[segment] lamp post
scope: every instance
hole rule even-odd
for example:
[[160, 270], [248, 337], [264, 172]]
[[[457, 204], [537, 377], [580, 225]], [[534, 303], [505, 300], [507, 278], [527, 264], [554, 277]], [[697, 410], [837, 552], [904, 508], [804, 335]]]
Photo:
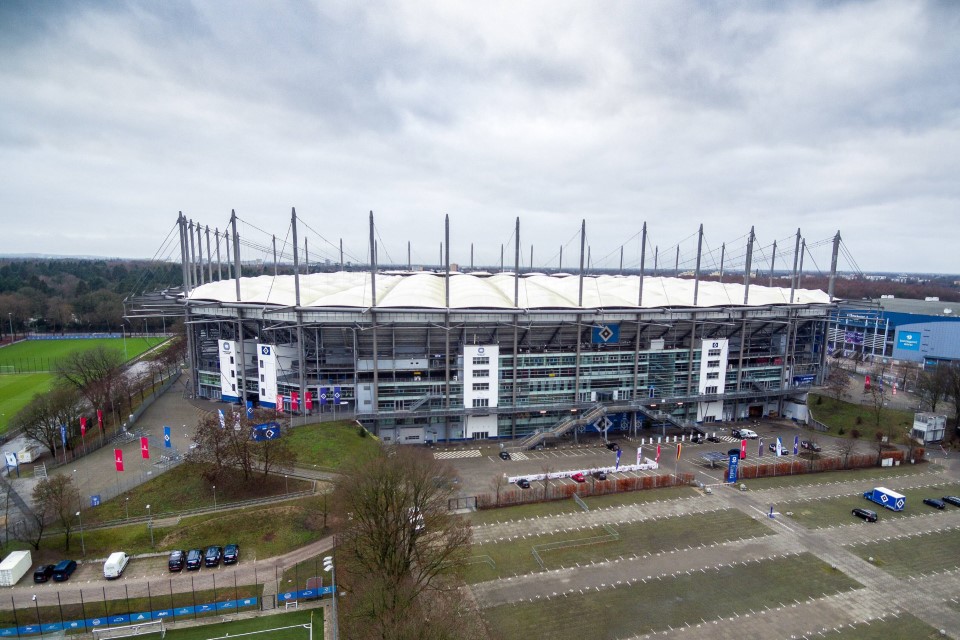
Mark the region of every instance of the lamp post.
[[216, 490], [216, 484], [212, 486], [213, 491], [214, 507], [215, 511], [217, 509]]
[[154, 536], [152, 526], [152, 520], [151, 505], [147, 504], [146, 509], [148, 513], [148, 528], [150, 533], [151, 543], [151, 548], [155, 547], [154, 546]]
[[288, 477], [285, 473], [284, 477], [285, 481], [285, 493], [289, 494], [288, 481]]
[[124, 501], [125, 507], [125, 511], [126, 519], [129, 520], [129, 497], [125, 497], [125, 503]]
[[324, 570], [330, 574], [331, 578], [331, 585], [333, 589], [333, 601], [332, 605], [333, 613], [333, 640], [338, 640], [338, 627], [337, 604], [337, 592], [338, 588], [336, 583], [335, 574], [334, 560], [332, 556], [325, 556], [323, 559]]
[[13, 342], [15, 338], [15, 335], [13, 330], [12, 313], [13, 312], [9, 312], [8, 315], [10, 326], [11, 342]]
[[76, 515], [79, 519], [82, 550], [82, 554], [85, 558], [85, 545], [82, 526], [82, 518], [81, 511], [76, 511]]

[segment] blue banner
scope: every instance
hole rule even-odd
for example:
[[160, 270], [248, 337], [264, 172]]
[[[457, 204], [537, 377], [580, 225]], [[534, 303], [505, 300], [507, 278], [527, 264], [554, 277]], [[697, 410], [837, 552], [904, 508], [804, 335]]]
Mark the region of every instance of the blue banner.
[[736, 482], [738, 474], [739, 452], [736, 454], [729, 454], [728, 471], [727, 478], [727, 482], [732, 483]]
[[164, 446], [167, 448], [172, 448], [171, 435], [171, 430], [169, 426], [164, 426], [163, 429]]
[[279, 438], [281, 435], [280, 425], [275, 422], [271, 422], [253, 426], [252, 439], [256, 441], [261, 441], [275, 439]]
[[60, 428], [61, 439], [64, 446], [65, 448], [66, 446], [66, 429], [65, 425], [61, 425]]
[[595, 344], [607, 344], [618, 343], [620, 333], [619, 328], [619, 324], [608, 324], [606, 325], [597, 325], [592, 327], [591, 334], [591, 342]]
[[793, 455], [796, 456], [798, 455], [799, 447], [799, 435], [795, 435], [794, 445], [793, 450]]
[[341, 387], [337, 386], [333, 386], [333, 400], [334, 404], [339, 404], [341, 399]]
[[328, 402], [328, 387], [320, 387], [319, 400], [320, 405], [326, 405]]
[[248, 419], [252, 419], [254, 411], [253, 401], [248, 400], [246, 403], [246, 414]]
[[902, 330], [897, 332], [897, 339], [896, 348], [906, 350], [917, 351], [920, 349], [921, 333], [917, 331], [904, 331]]

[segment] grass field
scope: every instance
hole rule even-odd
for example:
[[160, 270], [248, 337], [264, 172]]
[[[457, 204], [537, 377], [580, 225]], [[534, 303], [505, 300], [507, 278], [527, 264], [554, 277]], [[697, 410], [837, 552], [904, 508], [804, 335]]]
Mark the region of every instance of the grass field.
[[0, 433], [6, 430], [8, 420], [29, 403], [32, 398], [37, 394], [46, 392], [51, 388], [54, 375], [49, 373], [34, 373], [32, 374], [14, 374], [0, 375]]
[[939, 471], [940, 467], [934, 463], [925, 463], [912, 465], [906, 464], [894, 467], [875, 467], [860, 469], [803, 474], [766, 478], [741, 480], [752, 490], [757, 490], [818, 484], [864, 481], [871, 479], [882, 479], [888, 482], [893, 478], [901, 477], [931, 471]]
[[306, 640], [311, 637], [308, 630], [301, 627], [280, 631], [279, 628], [309, 623], [313, 616], [313, 640], [323, 640], [323, 608], [290, 612], [229, 622], [179, 629], [169, 628], [166, 633], [166, 638], [170, 640], [212, 640], [216, 638], [234, 637], [242, 637], [246, 640]]
[[915, 576], [921, 573], [935, 572], [960, 568], [960, 537], [957, 530], [938, 531], [895, 539], [855, 545], [846, 548], [862, 558], [874, 558], [875, 565], [896, 576], [903, 577]]
[[812, 634], [808, 637], [816, 637], [825, 640], [874, 640], [878, 638], [908, 638], [912, 640], [931, 640], [935, 638], [942, 638], [938, 631], [912, 615], [906, 613], [902, 613], [895, 617], [887, 617], [883, 619], [855, 625], [848, 625], [837, 631], [830, 631], [822, 633]]
[[[821, 500], [814, 500], [782, 503], [775, 506], [782, 513], [792, 513], [791, 517], [800, 523], [812, 528], [859, 523], [864, 522], [850, 514], [853, 507], [861, 507], [877, 511], [880, 520], [898, 519], [916, 515], [928, 515], [935, 518], [938, 511], [923, 504], [922, 499], [928, 497], [940, 497], [946, 495], [957, 495], [960, 491], [960, 485], [945, 485], [908, 489], [897, 488], [895, 481], [885, 486], [906, 496], [906, 507], [901, 512], [894, 512], [864, 498], [862, 494]], [[871, 486], [865, 486], [864, 491], [870, 490]], [[869, 523], [864, 526], [873, 526]]]
[[772, 606], [849, 590], [860, 585], [807, 553], [785, 558], [718, 568], [690, 575], [685, 574], [610, 588], [516, 604], [501, 605], [482, 611], [492, 630], [505, 640], [570, 639], [612, 640], [701, 622], [722, 617], [727, 618]]
[[[871, 406], [839, 401], [827, 396], [820, 396], [810, 393], [808, 401], [808, 405], [815, 418], [829, 427], [828, 435], [839, 437], [851, 437], [851, 432], [855, 429], [860, 431], [863, 438], [871, 440], [878, 429], [886, 433], [891, 429], [897, 437], [913, 425], [913, 411], [882, 408], [879, 428], [876, 423], [876, 414]], [[823, 399], [818, 405], [818, 398]]]
[[[547, 570], [656, 552], [771, 534], [770, 529], [733, 509], [666, 518], [610, 527], [621, 536], [618, 540], [610, 539], [607, 530], [601, 527], [530, 537], [509, 541], [474, 545], [471, 551], [473, 561], [467, 568], [465, 579], [469, 584], [542, 570], [532, 554], [532, 546], [553, 545], [566, 542], [571, 545], [540, 552]], [[491, 566], [487, 558], [493, 561], [495, 566]]]
[[377, 450], [379, 441], [368, 434], [363, 437], [359, 436], [357, 423], [350, 421], [339, 421], [299, 426], [289, 431], [285, 437], [296, 452], [298, 458], [297, 465], [303, 467], [325, 469], [338, 469], [345, 461], [358, 459], [371, 454]]

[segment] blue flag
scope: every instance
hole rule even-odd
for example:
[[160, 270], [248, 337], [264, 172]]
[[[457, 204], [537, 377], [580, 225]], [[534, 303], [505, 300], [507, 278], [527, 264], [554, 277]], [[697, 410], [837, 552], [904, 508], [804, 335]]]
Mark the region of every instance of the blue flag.
[[247, 400], [246, 403], [246, 409], [247, 417], [249, 418], [253, 418], [253, 401]]
[[793, 450], [793, 454], [794, 456], [798, 455], [799, 443], [799, 435], [795, 435], [794, 445]]
[[763, 455], [763, 441], [761, 437], [759, 440], [759, 444], [758, 457], [762, 457]]
[[622, 450], [618, 448], [616, 456], [616, 462], [615, 469], [617, 469], [618, 470], [621, 458]]
[[220, 428], [222, 429], [225, 428], [225, 417], [224, 413], [222, 409], [218, 410]]
[[340, 404], [341, 394], [341, 387], [337, 386], [333, 386], [333, 398], [334, 404]]
[[65, 425], [61, 425], [60, 427], [60, 431], [61, 437], [64, 447], [66, 447], [66, 429]]
[[321, 387], [319, 395], [319, 403], [322, 405], [326, 405], [328, 402], [328, 387]]
[[171, 436], [171, 430], [169, 426], [164, 426], [163, 429], [164, 445], [167, 449], [172, 447]]

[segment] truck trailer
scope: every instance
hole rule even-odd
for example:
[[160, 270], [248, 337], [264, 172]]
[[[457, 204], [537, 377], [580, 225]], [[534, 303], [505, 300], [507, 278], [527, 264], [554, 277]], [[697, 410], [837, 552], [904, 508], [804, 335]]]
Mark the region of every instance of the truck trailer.
[[29, 550], [13, 551], [0, 563], [0, 586], [14, 586], [32, 566], [32, 558]]
[[894, 511], [902, 511], [905, 506], [905, 496], [901, 494], [884, 487], [875, 487], [875, 488], [863, 494], [865, 498]]

